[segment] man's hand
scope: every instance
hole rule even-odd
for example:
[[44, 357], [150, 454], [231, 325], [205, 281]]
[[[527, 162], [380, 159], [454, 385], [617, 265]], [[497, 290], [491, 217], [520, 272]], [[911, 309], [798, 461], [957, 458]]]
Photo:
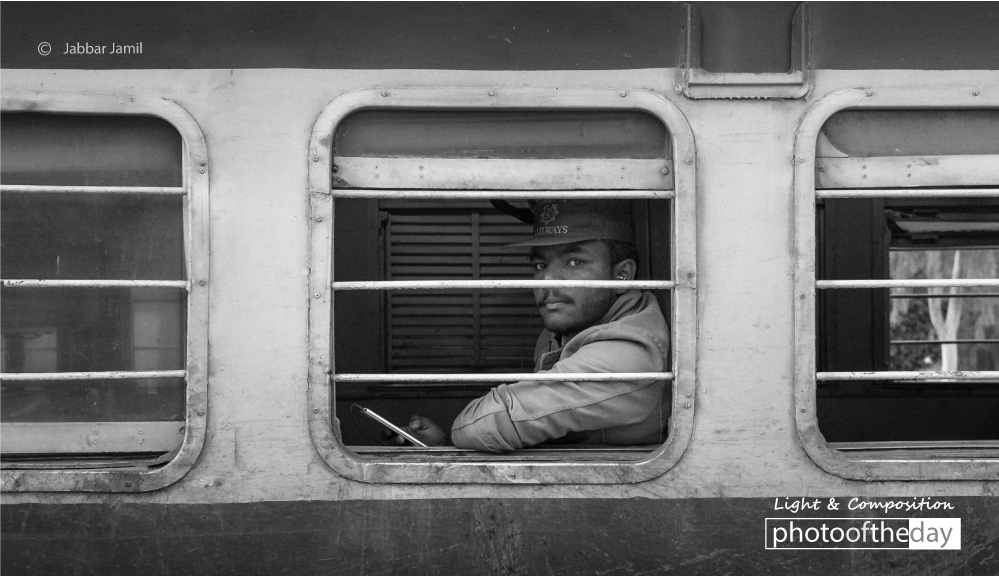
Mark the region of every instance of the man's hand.
[[[440, 446], [445, 444], [446, 434], [442, 428], [428, 418], [416, 415], [412, 415], [409, 423], [405, 430], [429, 446]], [[389, 442], [399, 445], [405, 444], [406, 440], [397, 434], [391, 433]]]

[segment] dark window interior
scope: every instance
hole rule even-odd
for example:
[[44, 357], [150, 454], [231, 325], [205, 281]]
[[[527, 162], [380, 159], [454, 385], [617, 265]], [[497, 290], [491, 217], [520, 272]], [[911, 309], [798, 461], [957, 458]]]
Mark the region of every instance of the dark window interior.
[[[999, 201], [962, 200], [826, 199], [818, 205], [818, 279], [952, 278], [955, 252], [961, 252], [960, 278], [995, 278], [999, 254]], [[993, 288], [963, 288], [954, 291], [966, 296], [950, 298], [950, 293], [935, 294], [927, 289], [880, 289], [820, 290], [817, 298], [818, 371], [909, 371], [942, 370], [940, 338], [934, 330], [929, 308], [936, 305], [945, 315], [952, 306], [962, 307], [955, 339], [971, 341], [955, 345], [958, 370], [999, 371], [999, 323], [994, 321], [999, 308], [999, 296]], [[821, 431], [828, 442], [999, 440], [999, 389], [996, 382], [909, 382], [841, 381], [818, 383], [818, 415]]]
[[[476, 373], [533, 372], [534, 348], [543, 327], [529, 290], [500, 290], [336, 291], [334, 298], [335, 369], [339, 373]], [[334, 276], [337, 281], [444, 279], [530, 279], [528, 248], [506, 248], [507, 244], [530, 237], [531, 227], [494, 208], [488, 201], [410, 201], [340, 198], [335, 206]], [[346, 445], [377, 445], [380, 426], [351, 411], [351, 403], [361, 404], [397, 423], [406, 423], [412, 414], [421, 414], [447, 426], [469, 401], [482, 395], [492, 384], [400, 383], [371, 384], [339, 383], [336, 390], [337, 413]], [[643, 278], [669, 279], [669, 203], [662, 201], [636, 201], [634, 206]], [[658, 293], [664, 312], [669, 310], [669, 292]]]

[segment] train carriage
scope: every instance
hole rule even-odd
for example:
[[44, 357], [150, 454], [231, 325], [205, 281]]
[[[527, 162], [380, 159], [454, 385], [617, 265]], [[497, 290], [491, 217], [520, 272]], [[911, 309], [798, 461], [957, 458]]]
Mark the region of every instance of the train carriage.
[[[3, 3], [0, 210], [2, 214], [2, 569], [12, 574], [89, 573], [372, 574], [407, 570], [419, 573], [994, 573], [999, 520], [999, 40], [999, 9], [989, 3], [151, 3], [147, 4]], [[534, 345], [541, 331], [526, 250], [508, 247], [532, 228], [510, 214], [538, 199], [627, 199], [633, 214], [641, 272], [633, 281], [554, 285], [651, 290], [671, 327], [665, 371], [533, 375]], [[570, 382], [583, 376], [617, 382], [655, 379], [667, 383], [668, 436], [656, 445], [547, 444], [500, 454], [458, 448], [390, 445], [357, 407], [369, 407], [400, 425], [414, 412], [449, 423], [466, 404], [499, 383], [530, 379]]]

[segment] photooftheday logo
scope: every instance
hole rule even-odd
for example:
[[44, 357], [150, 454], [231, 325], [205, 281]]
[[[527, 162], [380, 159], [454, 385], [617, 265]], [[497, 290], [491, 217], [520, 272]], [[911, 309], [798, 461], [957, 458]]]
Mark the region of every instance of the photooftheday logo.
[[961, 518], [766, 518], [765, 522], [766, 538], [766, 549], [902, 549], [961, 550]]

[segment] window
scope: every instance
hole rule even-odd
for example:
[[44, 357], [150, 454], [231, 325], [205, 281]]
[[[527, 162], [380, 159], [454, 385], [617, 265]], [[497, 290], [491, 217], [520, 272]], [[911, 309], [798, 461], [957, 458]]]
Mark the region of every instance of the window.
[[848, 90], [829, 97], [814, 108], [803, 123], [796, 146], [797, 329], [796, 410], [799, 434], [812, 458], [830, 472], [856, 479], [941, 479], [994, 477], [999, 455], [999, 342], [996, 318], [999, 308], [999, 115], [994, 102], [972, 94], [923, 94], [917, 89], [903, 92], [888, 90]]
[[[689, 128], [677, 109], [656, 95], [631, 92], [540, 90], [405, 90], [364, 91], [334, 100], [317, 122], [310, 151], [310, 181], [313, 213], [310, 330], [310, 400], [312, 439], [325, 460], [342, 475], [372, 482], [587, 483], [635, 482], [661, 475], [678, 460], [691, 434], [694, 398], [694, 157]], [[531, 378], [533, 349], [541, 329], [528, 288], [532, 287], [526, 249], [519, 253], [502, 249], [507, 243], [530, 235], [530, 226], [496, 210], [489, 201], [504, 200], [514, 204], [544, 198], [620, 198], [633, 200], [641, 254], [649, 278], [633, 282], [633, 287], [656, 289], [672, 331], [672, 372], [657, 375], [674, 382], [669, 440], [662, 446], [616, 449], [528, 449], [501, 456], [453, 448], [386, 448], [371, 439], [379, 431], [354, 422], [350, 406], [355, 400], [400, 423], [417, 412], [448, 426], [463, 406], [496, 384]], [[571, 463], [587, 461], [586, 471]]]
[[207, 357], [207, 237], [201, 225], [207, 221], [207, 164], [203, 139], [188, 115], [175, 106], [137, 97], [111, 101], [76, 96], [63, 100], [35, 95], [4, 94], [0, 214], [2, 218], [0, 272], [2, 279], [2, 454], [4, 490], [68, 490], [135, 491], [156, 489], [176, 480], [192, 465], [203, 440]]

